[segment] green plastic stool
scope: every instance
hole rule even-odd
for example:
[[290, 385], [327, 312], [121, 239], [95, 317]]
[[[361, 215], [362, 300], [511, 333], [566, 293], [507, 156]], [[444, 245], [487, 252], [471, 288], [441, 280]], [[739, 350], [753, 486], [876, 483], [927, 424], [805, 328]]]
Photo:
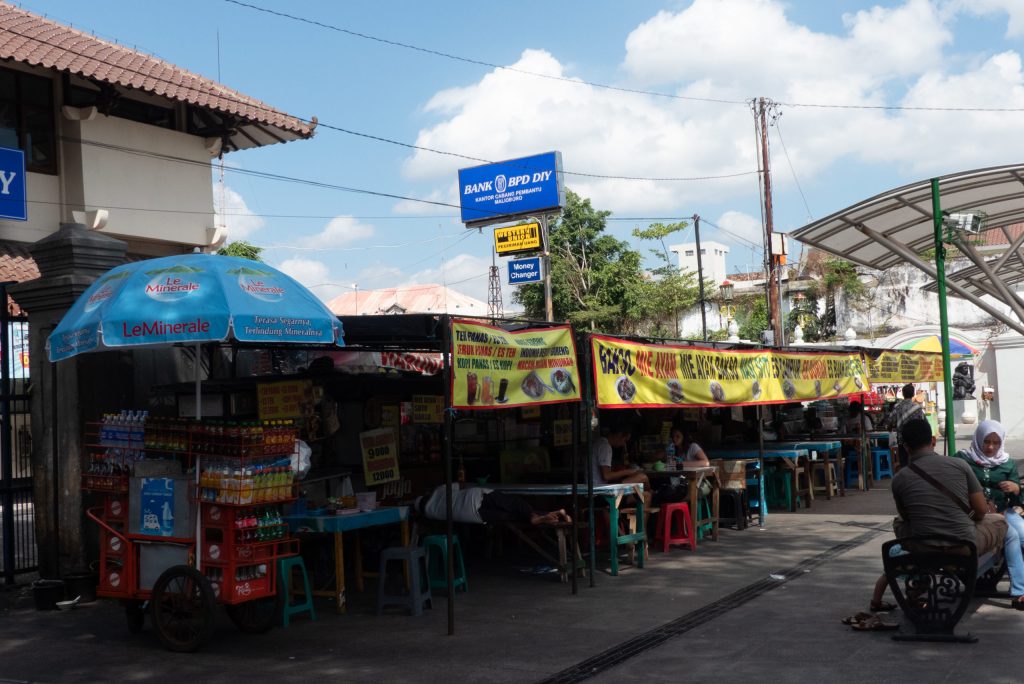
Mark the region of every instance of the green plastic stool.
[[[711, 507], [707, 497], [701, 496], [698, 501], [698, 519], [711, 517]], [[714, 526], [713, 522], [705, 522], [697, 525], [697, 539], [702, 540], [706, 534], [713, 534]]]
[[[422, 545], [426, 553], [430, 589], [447, 591], [447, 578], [448, 556], [447, 535], [431, 535], [423, 538]], [[453, 587], [456, 592], [460, 586], [468, 593], [468, 579], [466, 574], [461, 546], [458, 537], [453, 535], [453, 541], [455, 552], [455, 562]]]
[[[308, 611], [311, 620], [316, 621], [315, 609], [312, 600], [312, 594], [308, 575], [301, 556], [292, 556], [278, 559], [278, 579], [283, 598], [282, 604], [283, 626], [288, 628], [291, 616]], [[296, 568], [300, 569], [305, 600], [292, 605], [292, 586], [293, 576], [292, 571]]]

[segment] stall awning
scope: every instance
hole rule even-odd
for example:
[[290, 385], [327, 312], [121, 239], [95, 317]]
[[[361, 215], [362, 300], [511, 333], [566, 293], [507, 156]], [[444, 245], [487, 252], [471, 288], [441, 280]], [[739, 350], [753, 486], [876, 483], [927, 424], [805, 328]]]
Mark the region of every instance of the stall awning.
[[[935, 268], [920, 255], [934, 247], [934, 229], [931, 181], [922, 181], [883, 193], [800, 228], [792, 234], [797, 240], [867, 267], [882, 270], [904, 263], [910, 263], [936, 279]], [[956, 173], [940, 177], [939, 184], [942, 211], [948, 214], [975, 214], [983, 217], [986, 230], [1000, 229], [1024, 221], [1024, 165], [1018, 164]], [[990, 287], [984, 291], [1010, 307], [1015, 317], [983, 300], [970, 289], [971, 284], [958, 278], [958, 273], [947, 274], [947, 285], [951, 292], [970, 301], [1003, 323], [1024, 334], [1024, 304], [998, 280], [987, 273], [985, 279]], [[968, 241], [960, 241], [955, 245], [984, 272], [984, 261]], [[1010, 249], [1014, 252], [1021, 246], [1016, 239]]]

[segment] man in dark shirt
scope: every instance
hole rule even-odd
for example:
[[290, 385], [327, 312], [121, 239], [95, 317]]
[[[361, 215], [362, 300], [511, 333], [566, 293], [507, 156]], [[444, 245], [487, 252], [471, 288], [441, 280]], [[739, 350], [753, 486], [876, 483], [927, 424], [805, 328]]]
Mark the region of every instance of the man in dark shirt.
[[[910, 462], [942, 484], [963, 505], [958, 505], [952, 498], [909, 468], [901, 469], [893, 480], [892, 487], [893, 496], [901, 516], [908, 525], [908, 536], [926, 536], [939, 535], [974, 542], [979, 556], [1002, 545], [1007, 532], [1007, 522], [999, 515], [987, 515], [987, 504], [980, 484], [968, 465], [961, 459], [941, 456], [934, 451], [935, 440], [929, 423], [922, 419], [913, 419], [906, 422], [901, 433], [901, 443], [908, 455]], [[970, 516], [964, 509], [970, 509]]]

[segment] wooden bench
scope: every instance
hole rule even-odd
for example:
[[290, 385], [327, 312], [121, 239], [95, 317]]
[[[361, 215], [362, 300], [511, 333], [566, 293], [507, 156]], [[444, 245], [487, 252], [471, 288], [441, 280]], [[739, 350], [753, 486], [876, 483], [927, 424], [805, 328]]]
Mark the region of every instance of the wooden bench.
[[904, 622], [892, 639], [904, 641], [976, 642], [977, 638], [968, 633], [956, 634], [955, 628], [975, 596], [998, 596], [997, 585], [1005, 573], [1006, 566], [1001, 547], [978, 558], [976, 546], [972, 543], [947, 537], [933, 536], [897, 539], [886, 542], [882, 547], [883, 565], [889, 586], [904, 615]]

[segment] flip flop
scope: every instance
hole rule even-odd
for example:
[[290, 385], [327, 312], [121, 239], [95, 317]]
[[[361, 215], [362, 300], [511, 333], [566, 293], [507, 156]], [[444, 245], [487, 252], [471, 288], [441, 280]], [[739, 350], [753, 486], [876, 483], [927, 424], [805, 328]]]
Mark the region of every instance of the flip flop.
[[888, 612], [893, 611], [897, 609], [897, 605], [883, 600], [877, 604], [873, 602], [870, 603], [870, 612], [874, 613], [881, 612]]
[[871, 613], [859, 612], [857, 614], [843, 618], [841, 622], [845, 625], [852, 625], [859, 622], [872, 618], [873, 616]]
[[899, 629], [899, 624], [895, 623], [887, 623], [883, 621], [876, 615], [871, 615], [868, 619], [855, 622], [850, 625], [855, 631], [890, 631]]

